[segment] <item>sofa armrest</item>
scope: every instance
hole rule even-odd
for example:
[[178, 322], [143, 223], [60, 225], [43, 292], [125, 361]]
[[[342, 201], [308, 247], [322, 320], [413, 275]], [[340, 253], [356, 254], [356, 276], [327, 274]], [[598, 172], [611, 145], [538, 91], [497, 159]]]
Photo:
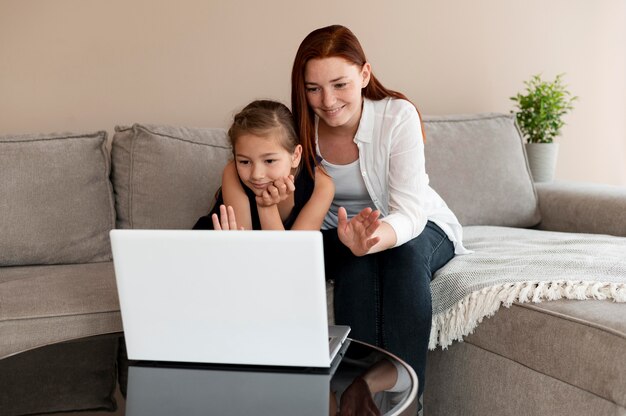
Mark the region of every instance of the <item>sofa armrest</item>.
[[535, 183], [538, 196], [542, 220], [537, 228], [544, 230], [616, 235], [617, 236], [626, 236], [626, 187], [576, 182], [555, 182], [551, 183]]

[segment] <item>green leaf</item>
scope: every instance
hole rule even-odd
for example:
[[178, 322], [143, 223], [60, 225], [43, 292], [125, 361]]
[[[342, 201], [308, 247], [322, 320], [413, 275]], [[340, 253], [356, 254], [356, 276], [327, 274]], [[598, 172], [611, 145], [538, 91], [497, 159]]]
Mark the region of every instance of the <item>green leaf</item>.
[[561, 128], [566, 124], [561, 118], [574, 108], [572, 104], [578, 97], [572, 97], [566, 86], [562, 81], [563, 74], [558, 74], [553, 81], [543, 81], [540, 74], [535, 74], [528, 80], [524, 82], [526, 94], [518, 93], [510, 99], [516, 103], [517, 111], [513, 111], [516, 115], [516, 119], [522, 133], [529, 143], [551, 143], [554, 137], [560, 135]]

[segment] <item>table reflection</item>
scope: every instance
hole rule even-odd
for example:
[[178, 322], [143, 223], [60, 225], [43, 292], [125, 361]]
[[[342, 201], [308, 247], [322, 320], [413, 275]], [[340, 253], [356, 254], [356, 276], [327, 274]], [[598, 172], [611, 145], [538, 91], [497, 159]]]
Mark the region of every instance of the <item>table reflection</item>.
[[331, 380], [331, 415], [340, 414], [344, 416], [356, 415], [361, 416], [388, 414], [394, 414], [400, 405], [405, 402], [411, 393], [415, 393], [416, 385], [414, 373], [413, 378], [405, 366], [383, 351], [362, 343], [353, 343], [343, 359], [335, 375]]
[[375, 415], [392, 413], [394, 408], [408, 395], [413, 386], [410, 381], [401, 391], [389, 392], [390, 387], [397, 386], [398, 374], [392, 358], [380, 351], [359, 343], [352, 342], [341, 361], [327, 373], [320, 373], [303, 370], [293, 371], [278, 368], [261, 370], [257, 368], [234, 366], [180, 366], [142, 363], [129, 366], [126, 411], [126, 416], [217, 415], [300, 415], [305, 416], [336, 415], [341, 410], [341, 415]]

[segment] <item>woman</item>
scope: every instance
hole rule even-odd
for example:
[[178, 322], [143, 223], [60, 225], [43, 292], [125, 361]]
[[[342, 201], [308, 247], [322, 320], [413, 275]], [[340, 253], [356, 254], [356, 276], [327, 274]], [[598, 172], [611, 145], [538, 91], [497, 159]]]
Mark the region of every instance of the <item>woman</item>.
[[430, 282], [436, 270], [445, 265], [454, 255], [467, 252], [462, 245], [462, 229], [457, 219], [439, 195], [429, 186], [425, 168], [422, 123], [416, 108], [403, 94], [386, 89], [375, 77], [358, 40], [350, 30], [342, 26], [329, 26], [311, 32], [302, 42], [295, 57], [292, 73], [292, 109], [303, 147], [311, 146], [321, 158], [321, 165], [335, 182], [335, 196], [323, 225], [326, 270], [327, 278], [335, 280], [335, 319], [337, 324], [350, 325], [352, 337], [384, 348], [404, 359], [415, 369], [419, 379], [419, 396], [423, 393], [426, 358], [431, 326], [431, 301]]

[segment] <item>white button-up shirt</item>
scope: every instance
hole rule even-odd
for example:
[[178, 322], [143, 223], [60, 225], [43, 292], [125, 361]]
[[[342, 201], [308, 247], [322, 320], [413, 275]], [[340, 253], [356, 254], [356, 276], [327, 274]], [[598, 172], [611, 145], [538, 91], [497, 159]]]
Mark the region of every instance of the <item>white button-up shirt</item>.
[[462, 246], [462, 228], [456, 217], [443, 200], [429, 185], [429, 178], [425, 171], [424, 144], [419, 116], [414, 106], [406, 100], [387, 98], [379, 101], [364, 99], [362, 114], [354, 140], [359, 150], [359, 164], [363, 180], [373, 203], [381, 213], [382, 220], [393, 228], [397, 236], [396, 247], [420, 235], [429, 220], [437, 224], [454, 244], [456, 254], [463, 254], [469, 252]]

